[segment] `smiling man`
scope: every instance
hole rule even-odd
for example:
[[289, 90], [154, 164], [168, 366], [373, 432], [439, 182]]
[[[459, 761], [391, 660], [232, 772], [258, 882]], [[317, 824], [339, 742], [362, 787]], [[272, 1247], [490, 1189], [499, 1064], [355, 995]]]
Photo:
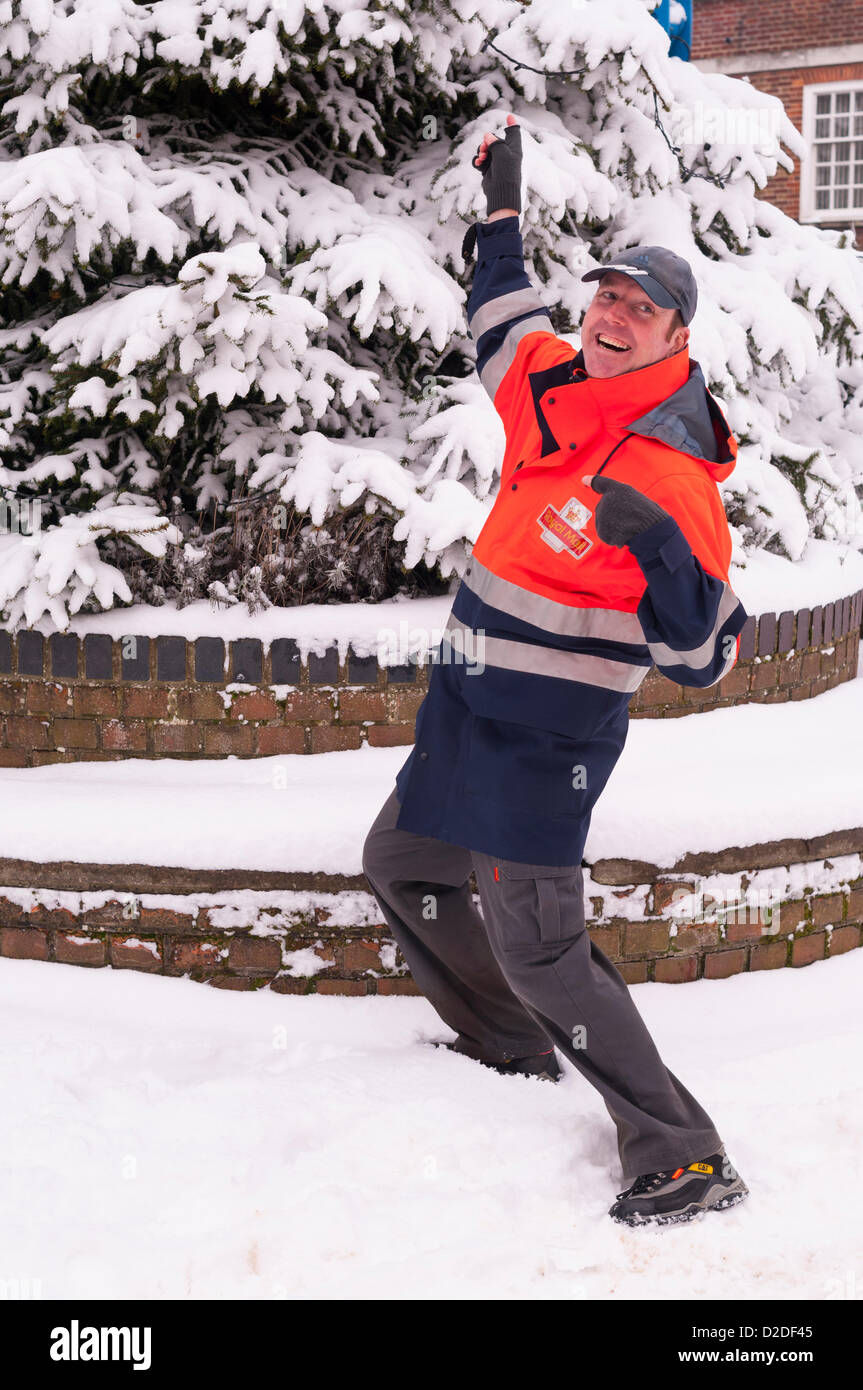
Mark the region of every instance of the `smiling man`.
[[[457, 1036], [450, 1048], [501, 1072], [559, 1079], [555, 1045], [601, 1096], [615, 1124], [625, 1189], [611, 1209], [613, 1219], [631, 1224], [678, 1221], [733, 1205], [748, 1194], [709, 1115], [662, 1061], [622, 977], [589, 935], [585, 919], [582, 859], [591, 813], [625, 744], [630, 700], [653, 664], [673, 682], [699, 689], [715, 685], [734, 665], [747, 615], [727, 580], [732, 543], [717, 485], [734, 467], [737, 444], [686, 345], [698, 295], [689, 263], [664, 247], [634, 247], [581, 277], [601, 282], [583, 320], [580, 352], [554, 334], [548, 313], [525, 271], [520, 231], [521, 134], [511, 116], [504, 141], [487, 134], [475, 157], [487, 199], [488, 221], [469, 230], [462, 254], [479, 253], [467, 310], [479, 378], [502, 421], [506, 440], [499, 493], [472, 549], [417, 718], [414, 746], [364, 843], [363, 870], [419, 987]], [[632, 807], [633, 819], [662, 815], [661, 776], [653, 805]], [[469, 886], [474, 870], [482, 906], [480, 917]], [[705, 791], [695, 768], [692, 795]]]
[[[590, 271], [584, 280], [601, 278], [601, 283], [585, 315], [581, 331], [584, 365], [589, 377], [606, 378], [638, 370], [681, 351], [688, 344], [689, 328], [683, 324], [680, 309], [659, 281], [651, 279], [652, 294], [661, 296], [657, 302], [642, 287], [644, 279], [642, 267], [632, 262], [630, 271], [603, 269]], [[688, 283], [687, 264], [664, 247], [637, 248], [634, 254], [644, 258], [644, 271], [651, 267], [673, 279], [676, 271], [682, 290]], [[642, 275], [641, 282], [632, 275]]]

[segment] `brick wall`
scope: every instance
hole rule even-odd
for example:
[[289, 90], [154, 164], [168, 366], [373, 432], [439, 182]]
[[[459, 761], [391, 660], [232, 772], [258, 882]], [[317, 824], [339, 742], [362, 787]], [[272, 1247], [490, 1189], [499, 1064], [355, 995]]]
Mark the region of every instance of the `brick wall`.
[[[136, 636], [50, 634], [19, 630], [14, 636], [0, 630], [0, 766], [39, 766], [47, 763], [144, 757], [218, 758], [325, 752], [413, 743], [415, 717], [428, 685], [428, 667], [414, 665], [381, 667], [375, 657], [359, 657], [350, 650], [342, 663], [336, 647], [303, 663], [293, 639], [275, 639], [266, 653], [259, 640]], [[770, 702], [808, 698], [856, 676], [863, 604], [863, 590], [827, 605], [750, 618], [742, 634], [738, 663], [724, 680], [704, 691], [678, 685], [651, 670], [629, 705], [633, 717], [672, 717], [751, 701]]]
[[695, 0], [693, 12], [692, 59], [793, 49], [863, 41], [863, 5], [860, 0]]
[[[2, 956], [187, 977], [222, 989], [247, 990], [265, 987], [284, 994], [419, 994], [364, 876], [192, 870], [141, 865], [44, 864], [0, 859], [0, 952]], [[859, 947], [863, 928], [863, 828], [801, 840], [777, 841], [710, 854], [688, 854], [671, 869], [618, 859], [598, 860], [585, 868], [585, 909], [589, 935], [629, 982], [685, 983], [700, 978], [720, 979], [743, 971], [803, 966]], [[679, 916], [680, 894], [695, 894], [688, 915]], [[123, 883], [123, 891], [102, 886]]]
[[[721, 63], [723, 59], [751, 54], [778, 54], [783, 51], [863, 43], [863, 0], [775, 0], [697, 0], [693, 13], [692, 60], [715, 59]], [[780, 99], [791, 122], [803, 133], [803, 87], [820, 83], [863, 80], [863, 61], [829, 62], [803, 67], [752, 71], [749, 75], [754, 87]], [[797, 159], [792, 173], [780, 169], [755, 195], [774, 205], [796, 221], [800, 215], [800, 163]], [[856, 247], [863, 251], [863, 209], [855, 222], [819, 220], [817, 225], [826, 228], [856, 228]], [[735, 70], [734, 76], [744, 75]]]

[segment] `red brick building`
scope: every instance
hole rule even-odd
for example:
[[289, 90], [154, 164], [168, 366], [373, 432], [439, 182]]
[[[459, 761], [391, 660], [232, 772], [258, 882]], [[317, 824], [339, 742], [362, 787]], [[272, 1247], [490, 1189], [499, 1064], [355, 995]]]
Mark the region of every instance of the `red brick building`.
[[781, 98], [787, 115], [806, 140], [810, 154], [801, 162], [796, 159], [793, 174], [780, 169], [759, 194], [798, 221], [831, 228], [854, 228], [857, 248], [863, 249], [863, 0], [694, 0], [691, 58], [702, 70], [749, 78], [758, 89]]

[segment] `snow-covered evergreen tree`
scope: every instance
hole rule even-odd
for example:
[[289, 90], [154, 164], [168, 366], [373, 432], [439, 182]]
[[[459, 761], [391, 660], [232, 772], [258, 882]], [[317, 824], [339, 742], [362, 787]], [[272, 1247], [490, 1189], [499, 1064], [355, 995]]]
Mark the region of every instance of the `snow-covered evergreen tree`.
[[[504, 444], [499, 420], [475, 376], [465, 313], [470, 271], [460, 256], [466, 224], [486, 211], [472, 158], [483, 134], [514, 111], [524, 132], [524, 246], [557, 330], [578, 346], [578, 323], [595, 289], [579, 276], [608, 255], [638, 243], [664, 243], [691, 261], [701, 292], [689, 344], [741, 445], [738, 466], [723, 489], [739, 562], [760, 546], [796, 561], [812, 535], [862, 543], [859, 444], [863, 423], [863, 274], [847, 235], [800, 226], [756, 195], [805, 146], [777, 101], [747, 84], [668, 57], [668, 37], [651, 16], [654, 0], [373, 0], [8, 0], [0, 5], [0, 498], [9, 504], [0, 537], [0, 616], [9, 628], [129, 602], [214, 598], [285, 604], [441, 591], [459, 571], [491, 505]], [[7, 517], [39, 498], [40, 525], [30, 534]]]

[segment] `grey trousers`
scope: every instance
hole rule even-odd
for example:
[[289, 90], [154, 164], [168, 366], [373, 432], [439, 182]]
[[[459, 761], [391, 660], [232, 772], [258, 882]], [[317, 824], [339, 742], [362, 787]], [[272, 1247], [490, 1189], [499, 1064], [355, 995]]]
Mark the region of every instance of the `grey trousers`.
[[[528, 864], [502, 859], [395, 828], [400, 805], [394, 788], [367, 834], [363, 852], [363, 871], [416, 984], [444, 1022], [481, 1056], [495, 1062], [559, 1049], [599, 1092], [616, 1127], [623, 1181], [628, 1186], [639, 1174], [683, 1166], [717, 1152], [722, 1142], [708, 1114], [671, 1071], [666, 1068], [620, 973], [592, 940], [585, 926], [582, 868]], [[471, 868], [475, 873], [483, 915], [477, 911], [469, 883]]]

